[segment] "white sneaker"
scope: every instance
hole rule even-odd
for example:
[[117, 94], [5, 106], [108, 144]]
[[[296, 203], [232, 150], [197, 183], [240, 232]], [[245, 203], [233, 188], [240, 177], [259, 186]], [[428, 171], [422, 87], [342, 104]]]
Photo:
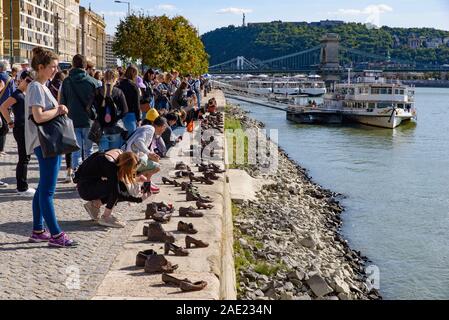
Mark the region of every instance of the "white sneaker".
[[67, 173], [66, 177], [64, 181], [64, 183], [73, 183], [73, 179], [71, 174]]
[[98, 221], [98, 223], [99, 225], [113, 228], [123, 228], [127, 225], [126, 224], [122, 222], [112, 215], [106, 218], [105, 218], [102, 216]]
[[8, 186], [8, 184], [0, 180], [0, 188], [7, 188]]
[[34, 188], [28, 188], [28, 190], [21, 192], [17, 191], [17, 193], [19, 196], [30, 197], [34, 196], [36, 191]]
[[97, 221], [98, 221], [99, 217], [100, 209], [95, 206], [94, 205], [92, 201], [90, 201], [85, 204], [84, 203], [84, 207], [88, 213], [92, 220]]

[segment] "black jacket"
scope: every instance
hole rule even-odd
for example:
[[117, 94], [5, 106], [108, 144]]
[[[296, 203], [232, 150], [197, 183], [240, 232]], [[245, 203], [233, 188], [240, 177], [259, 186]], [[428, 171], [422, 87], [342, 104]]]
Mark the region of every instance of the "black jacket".
[[[112, 127], [116, 125], [118, 120], [119, 120], [128, 112], [128, 108], [125, 96], [121, 89], [117, 87], [113, 87], [110, 95], [117, 109], [117, 116], [112, 122], [108, 123], [104, 122], [105, 113], [105, 109], [103, 106], [105, 86], [96, 89], [95, 99], [93, 105], [97, 115], [97, 119], [100, 123], [103, 128], [108, 127]], [[111, 90], [110, 85], [107, 85], [106, 91], [107, 95]]]
[[125, 95], [126, 101], [128, 108], [128, 112], [134, 112], [136, 116], [136, 120], [139, 121], [141, 120], [140, 103], [140, 91], [136, 84], [130, 80], [128, 79], [122, 79], [117, 87], [122, 90], [123, 94]]

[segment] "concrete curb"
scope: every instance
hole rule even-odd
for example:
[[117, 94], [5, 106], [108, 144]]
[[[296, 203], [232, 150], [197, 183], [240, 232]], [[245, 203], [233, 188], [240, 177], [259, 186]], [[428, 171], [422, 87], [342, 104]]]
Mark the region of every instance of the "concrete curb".
[[[227, 170], [224, 183], [224, 191], [222, 224], [223, 228], [222, 233], [223, 233], [222, 244], [222, 264], [221, 269], [222, 275], [220, 279], [220, 298], [224, 300], [236, 300], [237, 298], [236, 278], [235, 269], [234, 252], [233, 247], [234, 241], [232, 208], [232, 204], [228, 174], [228, 168]], [[224, 162], [227, 169], [228, 165], [228, 146], [226, 136], [224, 136]]]

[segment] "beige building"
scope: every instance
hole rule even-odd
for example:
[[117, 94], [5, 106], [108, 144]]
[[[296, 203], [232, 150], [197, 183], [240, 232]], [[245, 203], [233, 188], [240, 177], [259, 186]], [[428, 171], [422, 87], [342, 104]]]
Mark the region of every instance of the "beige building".
[[57, 54], [59, 54], [61, 61], [68, 61], [70, 62], [74, 54], [81, 47], [78, 43], [80, 40], [79, 31], [80, 27], [79, 22], [80, 20], [79, 15], [80, 5], [80, 0], [54, 0], [54, 49]]
[[106, 67], [109, 68], [116, 68], [117, 66], [117, 58], [114, 54], [112, 49], [113, 43], [115, 39], [114, 36], [108, 35], [106, 37], [106, 52], [105, 50], [106, 58]]
[[[13, 25], [13, 51], [14, 63], [19, 63], [25, 60], [30, 60], [33, 47], [40, 46], [54, 50], [54, 32], [53, 13], [55, 9], [53, 0], [21, 0], [19, 1], [13, 1], [12, 19]], [[3, 4], [3, 32], [4, 36], [2, 50], [3, 48], [3, 56], [9, 58], [10, 54], [10, 38], [10, 0], [2, 0]]]
[[105, 31], [106, 25], [103, 17], [84, 7], [80, 7], [80, 12], [79, 16], [80, 20], [81, 36], [81, 48], [78, 52], [86, 56], [87, 60], [92, 62], [97, 69], [106, 69], [106, 63], [105, 55], [106, 45], [106, 35]]
[[1, 24], [0, 22], [0, 51], [1, 49], [0, 55], [0, 59], [4, 59], [3, 48], [3, 40], [4, 36], [3, 29], [4, 22], [3, 7], [3, 1], [0, 1], [0, 18], [2, 22]]

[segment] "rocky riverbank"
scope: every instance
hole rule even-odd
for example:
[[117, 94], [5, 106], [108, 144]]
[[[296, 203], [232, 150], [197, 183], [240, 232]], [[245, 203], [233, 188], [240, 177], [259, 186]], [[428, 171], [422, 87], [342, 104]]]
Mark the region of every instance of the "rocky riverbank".
[[[344, 210], [336, 199], [338, 195], [322, 188], [311, 181], [305, 170], [292, 161], [283, 150], [279, 148], [279, 166], [276, 175], [265, 175], [255, 166], [242, 166], [252, 177], [268, 179], [275, 182], [266, 186], [258, 193], [256, 202], [249, 201], [233, 205], [235, 241], [235, 254], [238, 294], [238, 299], [261, 300], [273, 299], [292, 300], [306, 300], [321, 299], [332, 300], [381, 299], [379, 293], [368, 285], [365, 269], [368, 259], [351, 249], [339, 233], [341, 222], [340, 214]], [[250, 118], [244, 111], [235, 106], [227, 106], [227, 117], [238, 119], [245, 128], [263, 128], [263, 124]]]

